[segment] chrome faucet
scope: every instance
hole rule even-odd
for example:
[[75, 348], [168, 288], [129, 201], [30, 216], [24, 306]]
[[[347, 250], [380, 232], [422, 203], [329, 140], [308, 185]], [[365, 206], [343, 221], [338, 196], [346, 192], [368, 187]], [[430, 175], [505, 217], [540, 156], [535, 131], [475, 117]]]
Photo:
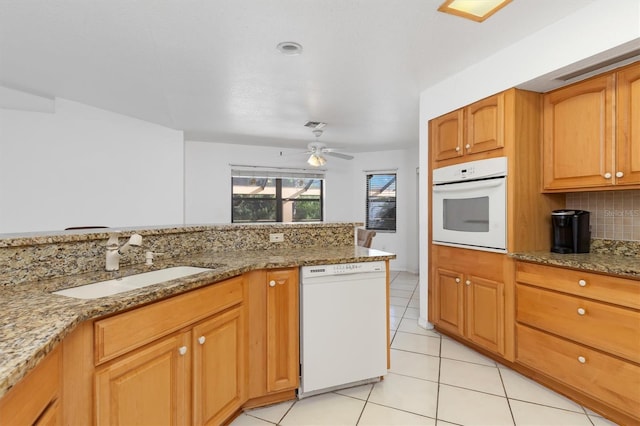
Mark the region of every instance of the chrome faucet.
[[115, 271], [119, 270], [119, 261], [121, 256], [129, 250], [130, 246], [141, 246], [142, 242], [142, 236], [138, 234], [132, 234], [128, 241], [120, 247], [119, 242], [119, 234], [115, 233], [110, 236], [110, 237], [106, 245], [106, 271]]

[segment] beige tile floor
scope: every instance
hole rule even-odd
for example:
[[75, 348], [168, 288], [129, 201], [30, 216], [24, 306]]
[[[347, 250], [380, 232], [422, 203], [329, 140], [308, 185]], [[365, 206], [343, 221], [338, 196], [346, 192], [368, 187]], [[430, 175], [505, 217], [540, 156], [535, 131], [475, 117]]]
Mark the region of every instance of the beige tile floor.
[[576, 426], [602, 426], [614, 424], [593, 412], [456, 342], [433, 331], [423, 329], [416, 324], [419, 313], [418, 275], [395, 271], [391, 276], [391, 329], [392, 333], [391, 368], [383, 381], [306, 398], [300, 401], [292, 401], [247, 411], [233, 421], [232, 426], [297, 425], [386, 425], [425, 425], [436, 426], [457, 425]]

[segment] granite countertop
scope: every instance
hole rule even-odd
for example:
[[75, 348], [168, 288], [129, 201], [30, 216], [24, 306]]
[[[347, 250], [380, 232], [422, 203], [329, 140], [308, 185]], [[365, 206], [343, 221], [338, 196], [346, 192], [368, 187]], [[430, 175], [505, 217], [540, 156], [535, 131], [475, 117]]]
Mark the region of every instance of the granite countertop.
[[640, 258], [635, 256], [624, 256], [616, 254], [598, 253], [565, 254], [540, 251], [538, 252], [531, 252], [513, 253], [509, 255], [518, 260], [531, 262], [554, 266], [566, 267], [585, 271], [615, 275], [636, 280], [640, 280]]
[[158, 258], [151, 267], [141, 264], [123, 268], [119, 272], [122, 276], [175, 266], [195, 266], [209, 268], [213, 270], [124, 293], [91, 300], [83, 300], [50, 294], [54, 291], [114, 278], [114, 272], [95, 272], [25, 283], [14, 286], [0, 287], [0, 292], [3, 308], [0, 312], [0, 398], [33, 368], [81, 322], [125, 310], [229, 278], [252, 270], [394, 259], [395, 255], [377, 250], [354, 246], [341, 246], [252, 251], [204, 252], [181, 258], [166, 259]]

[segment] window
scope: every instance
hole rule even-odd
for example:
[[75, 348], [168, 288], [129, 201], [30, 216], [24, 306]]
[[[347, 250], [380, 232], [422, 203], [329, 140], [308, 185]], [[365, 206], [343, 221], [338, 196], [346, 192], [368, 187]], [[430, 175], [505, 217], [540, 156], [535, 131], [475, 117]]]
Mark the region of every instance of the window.
[[396, 173], [390, 173], [388, 174], [367, 174], [366, 224], [367, 229], [387, 231], [396, 231]]
[[252, 171], [246, 172], [234, 170], [232, 174], [232, 223], [261, 222], [315, 222], [323, 220], [323, 175], [318, 175], [295, 173], [289, 173], [290, 176], [280, 173]]

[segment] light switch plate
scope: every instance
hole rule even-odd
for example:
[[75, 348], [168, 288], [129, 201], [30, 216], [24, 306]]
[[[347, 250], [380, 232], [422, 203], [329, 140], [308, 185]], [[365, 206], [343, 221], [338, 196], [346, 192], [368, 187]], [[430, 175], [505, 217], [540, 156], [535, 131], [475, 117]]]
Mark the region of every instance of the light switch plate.
[[282, 233], [272, 233], [268, 236], [270, 236], [270, 242], [284, 242], [284, 234]]

